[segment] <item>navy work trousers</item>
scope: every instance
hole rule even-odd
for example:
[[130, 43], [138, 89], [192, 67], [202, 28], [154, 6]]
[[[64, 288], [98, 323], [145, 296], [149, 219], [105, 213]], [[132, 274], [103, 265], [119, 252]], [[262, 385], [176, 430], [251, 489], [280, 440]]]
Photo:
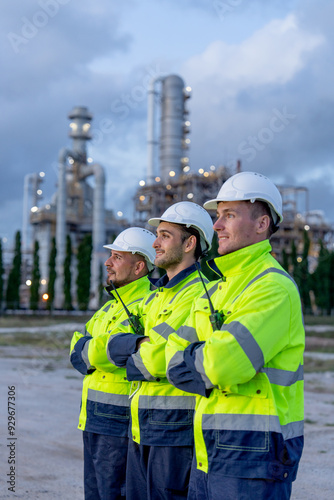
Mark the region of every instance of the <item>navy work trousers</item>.
[[83, 431], [84, 455], [84, 486], [85, 500], [118, 500], [125, 499], [125, 480], [128, 440], [128, 438], [102, 435]]
[[272, 480], [256, 478], [252, 479], [224, 476], [218, 473], [206, 473], [196, 468], [195, 460], [191, 472], [188, 496], [189, 500], [290, 500], [292, 486], [291, 482], [284, 482]]
[[178, 447], [165, 446], [150, 446], [138, 444], [130, 439], [129, 442], [127, 467], [126, 478], [126, 500], [184, 500], [187, 496], [190, 472], [193, 452], [193, 446]]

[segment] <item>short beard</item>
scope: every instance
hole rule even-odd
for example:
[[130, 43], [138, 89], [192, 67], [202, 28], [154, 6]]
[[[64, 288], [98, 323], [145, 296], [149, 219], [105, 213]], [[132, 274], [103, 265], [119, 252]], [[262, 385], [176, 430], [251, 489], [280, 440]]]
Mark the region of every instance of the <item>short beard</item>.
[[167, 271], [169, 269], [175, 267], [181, 263], [183, 259], [183, 252], [181, 248], [171, 250], [168, 255], [165, 254], [155, 260], [155, 265], [158, 267]]
[[116, 289], [119, 288], [120, 288], [134, 281], [129, 279], [121, 280], [110, 279], [107, 281], [110, 286], [112, 281], [112, 283]]

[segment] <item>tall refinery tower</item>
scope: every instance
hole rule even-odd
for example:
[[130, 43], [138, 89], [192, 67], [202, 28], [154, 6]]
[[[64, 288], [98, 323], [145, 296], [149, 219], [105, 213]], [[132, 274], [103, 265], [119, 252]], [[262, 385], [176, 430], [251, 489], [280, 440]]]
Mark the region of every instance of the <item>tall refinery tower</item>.
[[[72, 147], [60, 149], [58, 160], [58, 183], [57, 190], [50, 203], [42, 207], [34, 206], [30, 218], [32, 229], [33, 239], [39, 241], [41, 274], [47, 282], [48, 272], [48, 263], [52, 236], [56, 237], [57, 256], [56, 261], [56, 274], [54, 309], [62, 309], [64, 305], [64, 264], [66, 249], [66, 237], [70, 236], [73, 250], [72, 261], [72, 296], [75, 304], [75, 285], [77, 269], [76, 260], [78, 246], [85, 234], [91, 233], [93, 245], [91, 267], [91, 287], [87, 292], [90, 296], [89, 308], [95, 309], [99, 307], [99, 294], [101, 267], [107, 257], [103, 247], [109, 237], [116, 234], [124, 228], [124, 220], [116, 220], [111, 211], [105, 209], [105, 175], [103, 167], [99, 164], [91, 162], [87, 155], [87, 142], [91, 139], [90, 130], [92, 116], [86, 107], [77, 106], [69, 113], [70, 125], [70, 131], [69, 135], [72, 140]], [[29, 176], [26, 183], [25, 198], [28, 198], [29, 184], [31, 180]], [[93, 186], [86, 181], [90, 178], [94, 178]], [[38, 184], [42, 181], [38, 177]]]
[[[57, 277], [55, 285], [55, 308], [62, 308], [64, 301], [64, 278], [63, 267], [65, 256], [65, 249], [67, 229], [72, 225], [81, 226], [82, 232], [84, 232], [85, 221], [92, 229], [93, 246], [91, 270], [90, 308], [98, 308], [99, 273], [102, 247], [105, 242], [105, 178], [104, 171], [101, 165], [87, 163], [86, 142], [91, 139], [89, 132], [92, 117], [86, 107], [75, 107], [69, 115], [71, 131], [70, 136], [73, 140], [71, 150], [64, 148], [59, 153], [59, 166], [57, 202], [56, 240], [57, 254], [56, 267]], [[94, 176], [95, 184], [92, 197], [90, 193], [91, 189], [86, 180], [89, 176]]]

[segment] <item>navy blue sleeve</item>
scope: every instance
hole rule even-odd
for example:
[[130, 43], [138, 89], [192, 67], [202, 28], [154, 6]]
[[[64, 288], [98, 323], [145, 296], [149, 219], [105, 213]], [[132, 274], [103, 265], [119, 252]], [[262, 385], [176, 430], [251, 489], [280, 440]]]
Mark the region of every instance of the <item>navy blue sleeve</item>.
[[137, 349], [137, 341], [145, 337], [145, 335], [140, 335], [129, 333], [116, 333], [118, 334], [111, 335], [109, 339], [107, 348], [108, 356], [109, 360], [115, 365], [119, 367], [125, 367], [127, 363], [128, 359]]
[[178, 351], [170, 361], [167, 372], [167, 377], [170, 383], [181, 390], [191, 393], [198, 394], [207, 398], [210, 394], [212, 389], [206, 388], [205, 382], [200, 374], [197, 370], [195, 364], [196, 350], [206, 342], [196, 342], [191, 344], [183, 351]]
[[92, 338], [92, 336], [82, 336], [76, 343], [71, 353], [70, 357], [70, 361], [74, 368], [82, 374], [85, 375], [92, 373], [96, 369], [90, 365], [87, 353], [88, 351], [88, 343]]
[[149, 373], [141, 359], [141, 357], [137, 355], [133, 355], [129, 357], [126, 364], [127, 378], [130, 381], [152, 381], [157, 379]]

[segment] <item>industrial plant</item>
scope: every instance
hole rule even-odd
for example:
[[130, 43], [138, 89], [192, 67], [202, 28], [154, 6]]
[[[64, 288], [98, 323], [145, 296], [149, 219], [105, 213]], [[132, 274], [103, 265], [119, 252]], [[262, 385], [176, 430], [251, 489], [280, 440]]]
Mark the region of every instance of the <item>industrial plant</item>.
[[[66, 235], [70, 235], [73, 249], [73, 281], [75, 284], [76, 260], [76, 251], [80, 242], [86, 233], [91, 233], [93, 244], [91, 270], [90, 307], [97, 308], [98, 304], [100, 277], [100, 269], [105, 260], [105, 254], [103, 246], [107, 240], [116, 235], [126, 226], [126, 221], [115, 218], [113, 212], [105, 209], [105, 169], [99, 164], [90, 162], [86, 150], [87, 143], [91, 138], [89, 133], [92, 117], [86, 107], [75, 107], [69, 114], [72, 143], [72, 149], [61, 149], [58, 156], [58, 188], [51, 202], [41, 207], [37, 207], [37, 198], [39, 185], [42, 180], [41, 174], [35, 174], [27, 177], [25, 182], [24, 199], [23, 245], [23, 249], [29, 256], [28, 233], [28, 223], [32, 225], [32, 235], [30, 243], [36, 239], [39, 243], [41, 276], [45, 278], [42, 285], [46, 286], [46, 278], [48, 274], [48, 262], [52, 237], [55, 236], [57, 249], [55, 295], [54, 305], [55, 309], [62, 309], [64, 301], [64, 275], [63, 270], [65, 255]], [[32, 208], [28, 210], [30, 194], [34, 197]], [[94, 180], [94, 188], [87, 181], [91, 176]], [[30, 221], [25, 221], [28, 216]]]
[[[32, 244], [36, 239], [39, 243], [42, 287], [46, 288], [51, 240], [55, 236], [57, 253], [54, 309], [62, 309], [64, 301], [64, 280], [63, 271], [66, 237], [70, 234], [73, 251], [73, 284], [75, 280], [77, 247], [85, 234], [91, 233], [93, 243], [91, 267], [90, 309], [98, 309], [101, 269], [106, 257], [103, 246], [125, 228], [133, 225], [145, 227], [149, 218], [163, 212], [170, 204], [184, 200], [192, 201], [202, 205], [206, 200], [216, 196], [218, 187], [229, 177], [243, 168], [237, 159], [233, 168], [222, 165], [209, 165], [205, 168], [195, 168], [189, 163], [190, 125], [188, 108], [191, 90], [178, 75], [171, 75], [152, 80], [148, 95], [148, 154], [146, 179], [141, 181], [134, 197], [134, 216], [132, 221], [121, 219], [105, 208], [105, 188], [107, 168], [91, 161], [87, 154], [87, 142], [91, 139], [90, 132], [92, 115], [85, 106], [75, 106], [69, 114], [72, 149], [62, 148], [58, 155], [58, 177], [57, 190], [49, 203], [38, 207], [40, 187], [44, 173], [28, 174], [24, 180], [24, 190], [22, 244], [23, 258], [31, 262]], [[316, 259], [319, 240], [333, 240], [333, 228], [325, 221], [321, 212], [308, 211], [308, 190], [302, 187], [278, 186], [282, 194], [284, 219], [279, 231], [271, 239], [274, 254], [281, 262], [283, 249], [288, 253], [293, 239], [298, 249], [302, 249], [304, 229], [309, 232], [311, 243], [311, 255]], [[93, 186], [87, 182], [90, 177], [94, 181]]]

